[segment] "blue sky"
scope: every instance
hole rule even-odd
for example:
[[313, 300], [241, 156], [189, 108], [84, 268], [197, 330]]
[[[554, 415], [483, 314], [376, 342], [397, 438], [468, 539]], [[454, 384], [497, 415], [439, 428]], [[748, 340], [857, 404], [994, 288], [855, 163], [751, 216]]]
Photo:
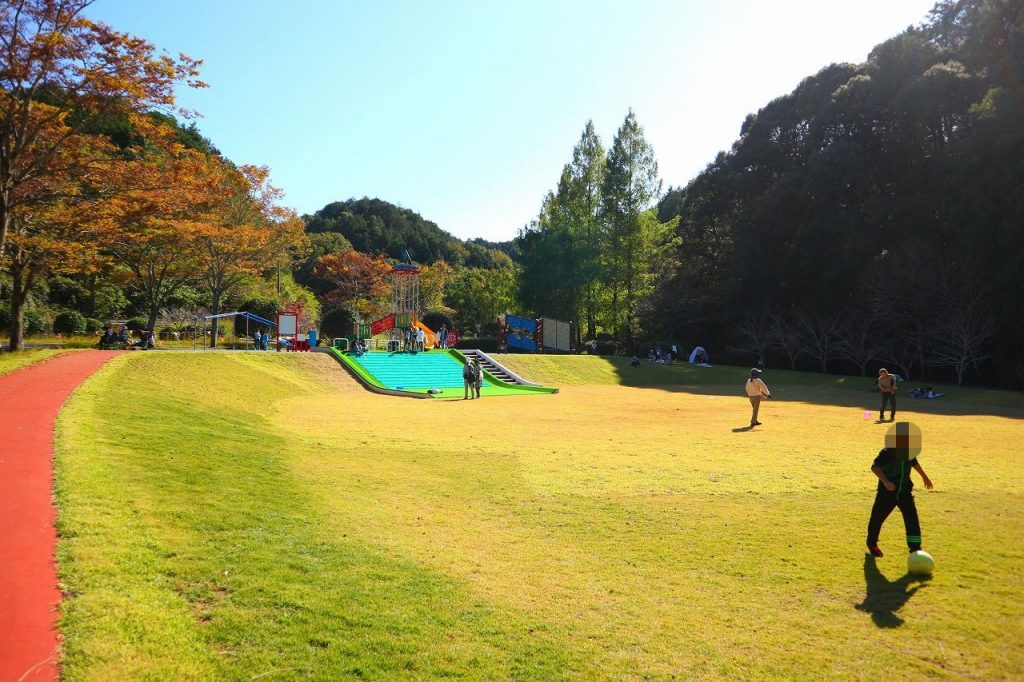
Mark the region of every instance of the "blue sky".
[[336, 0], [96, 0], [86, 14], [150, 41], [173, 55], [180, 52], [205, 60], [201, 75], [211, 88], [179, 91], [179, 105], [200, 112], [199, 127], [233, 162], [269, 165], [274, 183], [286, 192], [285, 204], [309, 214], [333, 200], [373, 196], [410, 208], [460, 238], [510, 239], [536, 215], [545, 192], [553, 188], [588, 119], [592, 119], [606, 147], [631, 107], [655, 150], [664, 187], [684, 185], [736, 138], [743, 118], [831, 62], [862, 62], [874, 45], [925, 19], [933, 0], [775, 0], [666, 0], [604, 1], [381, 0], [360, 2]]

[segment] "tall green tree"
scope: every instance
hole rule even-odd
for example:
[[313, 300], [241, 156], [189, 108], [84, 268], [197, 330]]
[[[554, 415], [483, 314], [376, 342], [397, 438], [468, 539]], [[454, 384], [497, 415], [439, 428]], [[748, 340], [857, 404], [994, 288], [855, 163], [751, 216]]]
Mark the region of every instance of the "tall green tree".
[[615, 137], [608, 153], [602, 191], [602, 212], [604, 231], [602, 262], [610, 300], [609, 325], [617, 339], [623, 337], [630, 342], [634, 339], [636, 306], [643, 293], [642, 281], [649, 266], [650, 244], [645, 237], [645, 225], [642, 217], [658, 197], [661, 187], [657, 165], [652, 147], [647, 141], [634, 113], [630, 110]]
[[605, 150], [594, 128], [592, 121], [588, 121], [579, 141], [573, 151], [572, 160], [566, 167], [561, 180], [558, 195], [561, 199], [568, 229], [573, 234], [578, 270], [576, 279], [580, 288], [580, 319], [586, 324], [586, 338], [593, 338], [596, 334], [599, 295], [601, 240], [602, 236], [601, 221], [602, 193], [606, 172]]

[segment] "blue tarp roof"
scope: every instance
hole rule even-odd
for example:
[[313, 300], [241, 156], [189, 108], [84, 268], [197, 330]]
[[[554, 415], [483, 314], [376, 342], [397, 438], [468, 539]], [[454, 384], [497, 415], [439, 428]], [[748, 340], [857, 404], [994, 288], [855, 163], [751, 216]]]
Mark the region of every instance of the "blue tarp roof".
[[273, 322], [247, 311], [235, 311], [237, 312], [221, 313], [221, 314], [205, 316], [204, 320], [227, 317], [234, 316], [241, 316], [262, 324], [264, 324], [272, 327], [277, 325]]

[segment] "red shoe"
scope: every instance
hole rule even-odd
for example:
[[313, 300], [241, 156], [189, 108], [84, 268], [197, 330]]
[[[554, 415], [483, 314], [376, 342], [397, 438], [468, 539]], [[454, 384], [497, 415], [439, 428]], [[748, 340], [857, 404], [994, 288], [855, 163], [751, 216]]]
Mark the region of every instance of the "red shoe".
[[877, 545], [873, 545], [868, 548], [871, 555], [874, 557], [880, 558], [884, 556], [883, 552]]

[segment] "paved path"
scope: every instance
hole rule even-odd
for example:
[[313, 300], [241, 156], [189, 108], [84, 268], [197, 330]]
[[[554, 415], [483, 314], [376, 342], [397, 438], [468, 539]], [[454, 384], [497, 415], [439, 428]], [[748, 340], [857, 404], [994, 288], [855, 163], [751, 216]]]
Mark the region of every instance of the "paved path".
[[56, 533], [55, 522], [56, 514], [52, 499], [54, 422], [58, 412], [70, 393], [83, 381], [118, 352], [80, 351], [60, 355], [0, 377], [0, 682], [55, 680], [58, 676], [58, 652], [57, 609], [60, 599], [55, 560]]

